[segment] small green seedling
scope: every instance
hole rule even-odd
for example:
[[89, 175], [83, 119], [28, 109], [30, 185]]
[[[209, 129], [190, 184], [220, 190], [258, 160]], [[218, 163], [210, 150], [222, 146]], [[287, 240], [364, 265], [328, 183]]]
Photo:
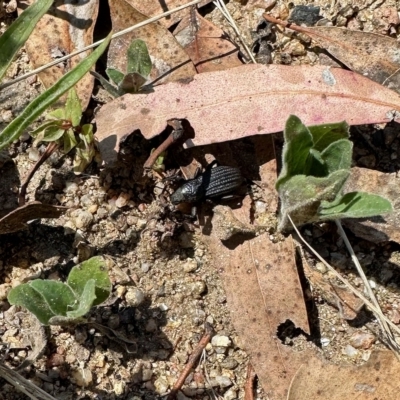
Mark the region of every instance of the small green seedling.
[[8, 295], [8, 300], [10, 304], [24, 307], [34, 314], [43, 325], [67, 325], [80, 323], [85, 321], [83, 317], [92, 307], [100, 304], [108, 298], [111, 291], [111, 283], [108, 274], [107, 260], [100, 256], [96, 256], [72, 268], [69, 275], [66, 283], [52, 280], [34, 280], [28, 283], [20, 285], [12, 289]]
[[30, 134], [35, 138], [34, 146], [41, 142], [56, 142], [61, 149], [66, 153], [70, 152], [74, 148], [76, 148], [73, 169], [75, 173], [81, 173], [92, 160], [95, 154], [95, 145], [92, 124], [88, 124], [80, 125], [82, 114], [82, 110], [80, 102], [74, 87], [68, 93], [66, 104], [64, 108], [59, 108], [47, 114], [45, 122]]
[[334, 220], [345, 218], [361, 218], [375, 216], [393, 211], [390, 201], [378, 195], [361, 192], [355, 192], [343, 194], [344, 185], [350, 174], [353, 144], [349, 139], [349, 125], [344, 122], [306, 127], [298, 117], [291, 115], [286, 123], [284, 134], [284, 143], [282, 159], [283, 166], [277, 181], [276, 186], [281, 202], [278, 231], [286, 231], [292, 229], [288, 216], [289, 215], [296, 226], [317, 221]]
[[114, 97], [118, 97], [126, 93], [134, 93], [138, 92], [147, 80], [152, 68], [152, 64], [146, 43], [140, 39], [134, 39], [131, 43], [127, 51], [127, 70], [125, 74], [122, 72], [114, 68], [107, 68], [106, 73], [109, 78], [116, 86], [110, 83], [100, 75], [95, 74], [96, 78], [98, 78], [105, 89]]

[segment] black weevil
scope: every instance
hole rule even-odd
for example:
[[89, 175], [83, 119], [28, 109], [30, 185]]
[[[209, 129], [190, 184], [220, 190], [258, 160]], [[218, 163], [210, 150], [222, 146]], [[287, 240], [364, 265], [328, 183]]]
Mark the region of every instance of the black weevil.
[[232, 192], [241, 186], [244, 180], [238, 168], [226, 166], [219, 166], [213, 167], [216, 163], [214, 162], [207, 166], [206, 170], [195, 178], [187, 181], [172, 194], [170, 198], [172, 204], [176, 205], [182, 202], [194, 203], [195, 202], [200, 202], [207, 199], [213, 199], [222, 197]]

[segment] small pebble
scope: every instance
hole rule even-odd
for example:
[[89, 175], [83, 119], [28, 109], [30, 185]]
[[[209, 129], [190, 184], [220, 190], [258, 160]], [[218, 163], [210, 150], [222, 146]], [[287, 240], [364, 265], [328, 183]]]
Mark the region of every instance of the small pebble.
[[212, 338], [211, 342], [214, 347], [228, 347], [232, 344], [231, 339], [227, 336], [220, 335], [216, 335]]
[[235, 369], [238, 365], [238, 361], [235, 361], [237, 360], [231, 357], [228, 357], [220, 363], [220, 366], [225, 369], [231, 370]]
[[166, 393], [168, 391], [169, 385], [167, 381], [164, 377], [158, 377], [154, 383], [154, 384], [156, 392], [161, 395], [162, 394]]
[[73, 193], [77, 191], [78, 189], [78, 185], [74, 182], [68, 181], [65, 183], [65, 187], [64, 192], [67, 193]]
[[78, 215], [75, 219], [75, 226], [80, 229], [84, 229], [88, 227], [93, 221], [93, 216], [90, 212], [86, 211], [80, 211]]
[[141, 267], [142, 272], [147, 273], [150, 269], [150, 264], [148, 263], [143, 263], [142, 262]]
[[375, 341], [376, 339], [374, 335], [370, 333], [359, 332], [355, 332], [350, 338], [350, 343], [354, 348], [359, 349], [369, 349]]
[[357, 355], [358, 354], [358, 350], [353, 347], [354, 346], [348, 345], [347, 345], [344, 350], [344, 354], [350, 357], [353, 357]]
[[226, 400], [234, 400], [238, 399], [237, 390], [233, 388], [230, 388], [229, 390], [224, 393], [223, 399]]
[[129, 193], [123, 192], [118, 196], [118, 197], [115, 203], [116, 207], [119, 208], [125, 207], [128, 203], [130, 199], [130, 197]]
[[215, 377], [215, 381], [217, 382], [219, 387], [223, 388], [227, 388], [231, 386], [232, 386], [232, 382], [230, 378], [225, 376], [224, 376], [220, 375], [222, 376], [217, 376]]
[[150, 381], [153, 375], [153, 373], [151, 369], [143, 369], [142, 372], [142, 379], [144, 382], [149, 381]]
[[126, 292], [125, 295], [125, 299], [128, 305], [132, 307], [137, 307], [141, 305], [145, 299], [145, 297], [144, 293], [140, 289], [132, 287], [129, 287]]
[[196, 282], [190, 285], [190, 291], [192, 296], [196, 299], [200, 298], [206, 291], [207, 289], [206, 283], [203, 281], [196, 281]]
[[198, 266], [197, 261], [193, 259], [189, 259], [183, 266], [183, 270], [186, 272], [192, 272], [196, 271], [196, 270]]
[[328, 338], [321, 338], [321, 345], [324, 347], [328, 346], [330, 342], [330, 339]]
[[93, 381], [93, 377], [91, 372], [89, 368], [79, 368], [71, 372], [71, 378], [75, 383], [77, 385], [81, 387], [85, 387], [89, 386], [92, 382]]
[[34, 161], [38, 161], [40, 157], [39, 150], [37, 148], [33, 147], [27, 150], [29, 156], [29, 160]]
[[117, 381], [114, 385], [114, 392], [116, 396], [120, 396], [123, 395], [125, 390], [126, 384], [124, 381]]

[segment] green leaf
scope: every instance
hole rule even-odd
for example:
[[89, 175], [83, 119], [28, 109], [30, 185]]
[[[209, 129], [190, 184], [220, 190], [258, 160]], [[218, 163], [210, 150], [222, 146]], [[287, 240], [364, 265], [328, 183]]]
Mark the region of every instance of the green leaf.
[[67, 99], [65, 107], [65, 119], [71, 121], [73, 127], [75, 127], [79, 125], [82, 115], [82, 110], [80, 101], [78, 96], [74, 87], [69, 90]]
[[[117, 85], [119, 85], [122, 81], [124, 77], [124, 74], [120, 71], [114, 68], [107, 68], [106, 71], [106, 73], [110, 80], [114, 82]], [[108, 83], [107, 80], [106, 82]], [[103, 82], [102, 83], [103, 85]]]
[[122, 81], [119, 86], [119, 90], [124, 94], [127, 93], [137, 93], [146, 81], [146, 78], [137, 73], [130, 73], [126, 75], [125, 75], [123, 80]]
[[108, 45], [111, 37], [111, 33], [98, 48], [93, 51], [94, 52], [81, 61], [76, 67], [66, 74], [55, 84], [40, 95], [29, 104], [16, 119], [13, 120], [0, 134], [0, 150], [19, 137], [26, 128], [52, 104], [61, 96], [78, 82], [90, 69], [106, 48]]
[[86, 124], [82, 126], [82, 131], [79, 135], [81, 142], [77, 145], [74, 161], [73, 169], [76, 174], [79, 174], [84, 171], [88, 164], [89, 165], [96, 153], [93, 133], [93, 126], [90, 124]]
[[378, 195], [362, 192], [350, 192], [332, 202], [322, 202], [319, 211], [320, 220], [348, 218], [363, 218], [375, 216], [391, 212], [394, 210], [390, 201]]
[[78, 143], [73, 129], [71, 128], [66, 131], [63, 137], [64, 142], [63, 143], [63, 150], [66, 154], [74, 148], [77, 144]]
[[25, 9], [21, 14], [0, 37], [0, 47], [1, 51], [0, 64], [0, 80], [1, 80], [16, 54], [26, 41], [34, 29], [39, 20], [53, 4], [53, 0], [38, 0]]
[[152, 68], [152, 64], [151, 60], [146, 43], [142, 39], [137, 39], [132, 41], [127, 51], [127, 73], [137, 73], [143, 77], [147, 77], [150, 73]]
[[46, 114], [46, 119], [51, 119], [62, 120], [61, 122], [66, 119], [65, 109], [63, 108], [58, 108]]
[[111, 291], [111, 283], [108, 274], [108, 268], [105, 259], [100, 256], [96, 256], [74, 267], [69, 274], [67, 282], [77, 296], [81, 296], [85, 288], [86, 283], [92, 278], [95, 282], [95, 288], [96, 300], [93, 305], [98, 305], [107, 299]]
[[349, 139], [349, 126], [344, 120], [343, 122], [310, 126], [308, 128], [313, 138], [314, 145], [313, 148], [321, 152], [334, 142], [341, 139]]
[[51, 121], [46, 121], [32, 132], [30, 132], [30, 136], [31, 136], [34, 138], [36, 138], [40, 132], [44, 131], [46, 129], [51, 127], [55, 127], [59, 128], [62, 124], [64, 122], [57, 120], [49, 120]]
[[343, 169], [350, 169], [351, 165], [352, 157], [353, 144], [350, 140], [346, 139], [341, 139], [337, 141], [330, 144], [321, 154], [322, 158], [323, 158], [327, 167], [328, 173]]
[[41, 136], [40, 141], [48, 142], [52, 142], [57, 140], [61, 138], [65, 132], [65, 130], [58, 127], [48, 127], [50, 128], [46, 128], [43, 133], [43, 136]]
[[323, 177], [328, 175], [328, 170], [325, 162], [321, 154], [318, 150], [311, 148], [310, 151], [309, 156], [306, 163], [305, 170], [304, 174], [318, 177]]
[[79, 318], [83, 316], [89, 312], [94, 303], [96, 299], [96, 283], [94, 279], [89, 279], [85, 284], [79, 300], [78, 306], [75, 310], [67, 312], [67, 317], [74, 319]]
[[297, 175], [289, 179], [279, 186], [278, 191], [281, 202], [278, 231], [291, 230], [291, 225], [287, 215], [290, 215], [295, 225], [299, 226], [308, 223], [314, 222], [319, 220], [318, 210], [322, 201], [333, 201], [341, 191], [350, 173], [350, 170], [338, 170], [326, 177], [316, 177], [304, 175]]
[[54, 315], [60, 315], [65, 316], [69, 310], [76, 308], [77, 299], [72, 291], [65, 283], [57, 281], [51, 280], [42, 280], [38, 279], [33, 281], [28, 284], [39, 293], [40, 293]]
[[25, 308], [34, 314], [42, 324], [48, 325], [49, 319], [55, 315], [52, 311], [47, 303], [41, 294], [28, 284], [22, 284], [17, 286], [10, 291], [7, 298], [10, 304], [20, 306]]
[[306, 169], [310, 151], [313, 145], [312, 137], [306, 126], [302, 123], [298, 117], [291, 115], [287, 120], [284, 132], [284, 137], [285, 141], [283, 149], [282, 160], [283, 166], [276, 184], [277, 188], [287, 180], [296, 175], [304, 174]]

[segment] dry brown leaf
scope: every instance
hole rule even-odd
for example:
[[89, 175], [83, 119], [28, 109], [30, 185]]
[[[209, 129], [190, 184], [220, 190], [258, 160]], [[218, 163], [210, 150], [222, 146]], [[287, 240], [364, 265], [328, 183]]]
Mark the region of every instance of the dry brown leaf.
[[343, 222], [348, 227], [358, 236], [375, 243], [392, 240], [400, 244], [400, 179], [396, 173], [386, 173], [364, 168], [352, 168], [350, 177], [346, 183], [345, 192], [361, 191], [373, 193], [383, 196], [392, 202], [394, 212], [389, 214], [365, 219], [344, 219]]
[[43, 204], [37, 201], [33, 201], [22, 206], [12, 211], [2, 218], [0, 220], [0, 234], [5, 234], [14, 232], [28, 228], [27, 227], [27, 222], [39, 218], [57, 218], [68, 209], [67, 207], [57, 206], [47, 204]]
[[195, 137], [184, 144], [189, 147], [237, 139], [252, 135], [269, 133], [282, 131], [289, 114], [296, 114], [307, 125], [335, 122], [345, 120], [351, 125], [387, 122], [400, 117], [392, 110], [400, 110], [400, 95], [358, 74], [349, 71], [321, 66], [244, 65], [239, 67], [196, 75], [190, 82], [175, 82], [155, 87], [154, 92], [146, 94], [127, 94], [103, 106], [96, 118], [98, 130], [96, 134], [104, 162], [110, 164], [116, 161], [120, 141], [138, 128], [145, 138], [149, 139], [163, 132], [169, 119], [187, 119], [195, 131]]
[[282, 345], [277, 335], [277, 330], [279, 326], [289, 320], [305, 332], [309, 331], [306, 309], [294, 259], [294, 248], [291, 238], [274, 245], [270, 240], [268, 234], [264, 234], [240, 244], [232, 238], [227, 248], [218, 239], [211, 237], [209, 243], [213, 260], [221, 273], [234, 326], [240, 337], [244, 350], [251, 356], [251, 362], [268, 397], [272, 399], [283, 399], [298, 366], [294, 364], [290, 358], [290, 348]]
[[291, 386], [289, 396], [284, 400], [382, 400], [398, 400], [400, 387], [397, 378], [400, 372], [400, 363], [392, 351], [374, 351], [371, 355], [369, 361], [363, 365], [358, 367], [352, 366], [345, 366], [331, 365], [314, 357], [307, 358], [303, 353], [303, 365], [297, 372]]
[[[350, 30], [346, 28], [334, 27], [306, 27], [290, 24], [290, 29], [307, 34], [323, 48], [353, 71], [357, 72], [365, 76], [378, 83], [384, 84], [393, 90], [400, 92], [400, 57], [399, 59], [400, 46], [399, 42], [394, 38], [384, 35], [369, 32]], [[284, 26], [288, 26], [288, 23], [284, 21], [279, 21], [265, 14], [267, 20], [278, 23]]]
[[306, 259], [302, 258], [305, 276], [312, 286], [318, 288], [321, 292], [322, 297], [330, 304], [339, 310], [341, 317], [347, 320], [351, 320], [355, 319], [358, 313], [364, 305], [363, 301], [356, 296], [355, 294], [345, 287], [341, 287], [330, 281], [320, 272], [310, 267]]
[[269, 239], [269, 235], [262, 235], [254, 239], [243, 242], [231, 240], [227, 246], [222, 245], [220, 241], [212, 236], [208, 240], [213, 261], [221, 272], [233, 323], [244, 349], [250, 356], [252, 364], [268, 398], [272, 400], [372, 400], [377, 399], [394, 400], [398, 398], [399, 385], [396, 378], [400, 372], [400, 363], [391, 351], [375, 351], [368, 362], [360, 367], [345, 365], [333, 365], [322, 359], [317, 348], [310, 343], [302, 352], [295, 352], [291, 346], [284, 345], [277, 337], [278, 326], [289, 319], [306, 332], [308, 328], [306, 312], [294, 262], [293, 246], [290, 237], [274, 246]]
[[[127, 69], [127, 59], [126, 52], [130, 44], [133, 39], [141, 39], [145, 41], [152, 60], [153, 67], [150, 76], [152, 81], [157, 80], [157, 84], [176, 80], [189, 78], [196, 74], [194, 66], [188, 56], [170, 32], [164, 27], [156, 23], [152, 23], [115, 39], [111, 42], [108, 54], [108, 67], [116, 68], [124, 73]], [[110, 8], [113, 31], [118, 31], [122, 30], [149, 18], [139, 12], [124, 0], [114, 0], [110, 2]]]
[[196, 11], [192, 10], [190, 16], [182, 20], [174, 32], [175, 37], [185, 50], [191, 59], [198, 73], [205, 72], [222, 70], [238, 66], [243, 64], [238, 57], [238, 47], [233, 44], [226, 36], [222, 30], [209, 21], [204, 18]]
[[[92, 43], [94, 26], [98, 15], [98, 1], [94, 0], [82, 0], [72, 1], [56, 0], [48, 12], [40, 19], [25, 45], [30, 60], [34, 68], [37, 68], [80, 49], [84, 48]], [[48, 88], [59, 80], [62, 76], [73, 68], [82, 60], [90, 54], [91, 50], [79, 54], [66, 62], [49, 68], [38, 74], [45, 87]], [[75, 86], [83, 108], [86, 109], [92, 94], [94, 79], [88, 72]], [[28, 0], [26, 4], [31, 4], [34, 0]], [[24, 11], [20, 7], [19, 12]]]
[[[172, 0], [154, 1], [150, 0], [146, 1], [140, 0], [126, 0], [130, 5], [140, 12], [148, 17], [152, 17], [173, 9], [182, 5], [189, 3], [192, 0]], [[190, 10], [187, 8], [164, 18], [159, 21], [162, 25], [168, 28], [178, 22], [182, 19], [189, 15]], [[213, 0], [203, 0], [197, 5], [199, 8], [211, 2]]]

